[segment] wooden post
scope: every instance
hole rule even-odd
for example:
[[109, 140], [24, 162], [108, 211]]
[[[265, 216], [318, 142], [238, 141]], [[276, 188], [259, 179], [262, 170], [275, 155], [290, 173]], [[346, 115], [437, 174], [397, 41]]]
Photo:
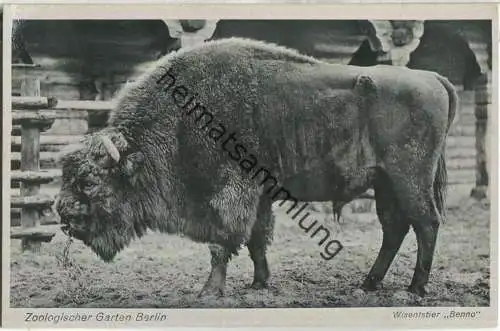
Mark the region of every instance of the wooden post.
[[[40, 171], [40, 127], [36, 123], [24, 122], [21, 127], [21, 171]], [[21, 214], [21, 225], [23, 229], [35, 227], [39, 225], [40, 220], [38, 210], [32, 207], [27, 207], [22, 209]], [[21, 88], [21, 96], [40, 96], [40, 83], [39, 79], [33, 79], [25, 78], [22, 83]], [[28, 183], [21, 183], [20, 192], [22, 196], [31, 196], [38, 195], [40, 188], [39, 183]], [[29, 250], [36, 252], [40, 251], [41, 242], [32, 240], [28, 238], [22, 238], [22, 251]]]
[[484, 72], [477, 80], [475, 86], [475, 111], [476, 125], [475, 138], [476, 140], [475, 144], [476, 148], [476, 186], [472, 189], [471, 194], [472, 197], [478, 199], [485, 199], [488, 195], [488, 185], [489, 179], [487, 167], [486, 136], [487, 130], [488, 108], [490, 101], [490, 97], [488, 89], [488, 74]]

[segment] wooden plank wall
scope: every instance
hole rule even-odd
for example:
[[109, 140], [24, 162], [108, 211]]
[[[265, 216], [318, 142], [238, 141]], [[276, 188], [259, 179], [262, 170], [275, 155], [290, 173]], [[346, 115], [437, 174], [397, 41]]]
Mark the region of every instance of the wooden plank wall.
[[462, 87], [458, 86], [457, 88], [460, 100], [460, 107], [454, 123], [452, 126], [447, 142], [447, 163], [449, 175], [449, 181], [450, 185], [473, 185], [475, 182], [475, 158], [476, 154], [475, 145], [475, 126], [474, 103], [474, 91], [464, 91]]

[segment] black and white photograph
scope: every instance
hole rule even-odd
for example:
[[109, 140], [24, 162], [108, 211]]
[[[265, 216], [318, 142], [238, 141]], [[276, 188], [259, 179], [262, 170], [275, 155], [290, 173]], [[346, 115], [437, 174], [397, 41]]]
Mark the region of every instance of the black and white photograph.
[[[168, 322], [167, 309], [327, 308], [394, 308], [389, 318], [413, 320], [473, 320], [480, 317], [478, 309], [491, 307], [497, 284], [491, 284], [496, 255], [496, 216], [491, 211], [497, 194], [491, 180], [498, 170], [491, 152], [496, 147], [495, 80], [494, 19], [417, 19], [409, 20], [357, 19], [321, 19], [225, 18], [138, 18], [131, 15], [112, 19], [10, 18], [10, 97], [9, 144], [3, 150], [10, 149], [6, 199], [10, 202], [10, 223], [4, 226], [4, 249], [8, 250], [8, 308], [31, 309], [23, 317], [23, 323], [48, 322], [55, 326], [63, 322]], [[412, 313], [395, 308], [458, 308], [454, 310]], [[47, 308], [58, 308], [58, 314], [39, 313]], [[123, 309], [145, 310], [132, 316]], [[107, 308], [124, 312], [106, 313]]]

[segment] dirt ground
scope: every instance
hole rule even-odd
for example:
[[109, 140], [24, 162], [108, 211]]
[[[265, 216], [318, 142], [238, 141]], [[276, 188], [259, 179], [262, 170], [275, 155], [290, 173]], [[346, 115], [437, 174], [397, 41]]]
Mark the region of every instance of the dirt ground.
[[416, 243], [414, 233], [410, 232], [384, 281], [382, 289], [367, 294], [358, 288], [375, 259], [381, 243], [382, 232], [375, 214], [344, 212], [340, 224], [334, 222], [321, 208], [314, 216], [334, 233], [333, 237], [343, 243], [344, 249], [329, 262], [320, 257], [323, 247], [318, 246], [319, 238], [311, 238], [281, 209], [276, 209], [277, 220], [274, 243], [269, 249], [268, 258], [272, 275], [268, 290], [255, 290], [246, 288], [252, 282], [253, 266], [245, 247], [229, 264], [225, 296], [221, 298], [198, 299], [196, 295], [203, 285], [210, 270], [209, 248], [181, 237], [151, 234], [133, 243], [110, 264], [103, 263], [88, 249], [77, 241], [70, 246], [70, 255], [82, 269], [78, 274], [74, 268], [65, 269], [59, 266], [57, 257], [61, 254], [66, 242], [65, 236], [59, 232], [51, 243], [44, 244], [40, 253], [21, 252], [19, 240], [12, 241], [11, 260], [11, 307], [87, 307], [120, 308], [255, 307], [329, 307], [384, 306], [489, 306], [490, 207], [487, 201], [480, 202], [467, 198], [469, 192], [463, 192], [449, 205], [447, 222], [441, 226], [435, 259], [426, 297], [421, 299], [404, 291], [410, 282], [416, 259]]

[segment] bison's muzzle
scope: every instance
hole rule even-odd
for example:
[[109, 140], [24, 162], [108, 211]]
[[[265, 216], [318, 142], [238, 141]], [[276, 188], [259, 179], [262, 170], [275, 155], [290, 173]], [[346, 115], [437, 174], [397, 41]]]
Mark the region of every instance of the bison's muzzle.
[[85, 242], [88, 236], [88, 230], [85, 225], [87, 222], [89, 215], [89, 209], [87, 205], [76, 202], [71, 204], [67, 203], [64, 203], [64, 200], [58, 200], [56, 207], [57, 211], [60, 216], [62, 227], [61, 225], [61, 230], [67, 235], [76, 239], [81, 240]]
[[73, 238], [86, 242], [88, 237], [88, 230], [80, 225], [78, 225], [84, 222], [84, 221], [74, 221], [69, 220], [63, 221], [61, 220], [62, 224], [61, 229], [65, 234]]

